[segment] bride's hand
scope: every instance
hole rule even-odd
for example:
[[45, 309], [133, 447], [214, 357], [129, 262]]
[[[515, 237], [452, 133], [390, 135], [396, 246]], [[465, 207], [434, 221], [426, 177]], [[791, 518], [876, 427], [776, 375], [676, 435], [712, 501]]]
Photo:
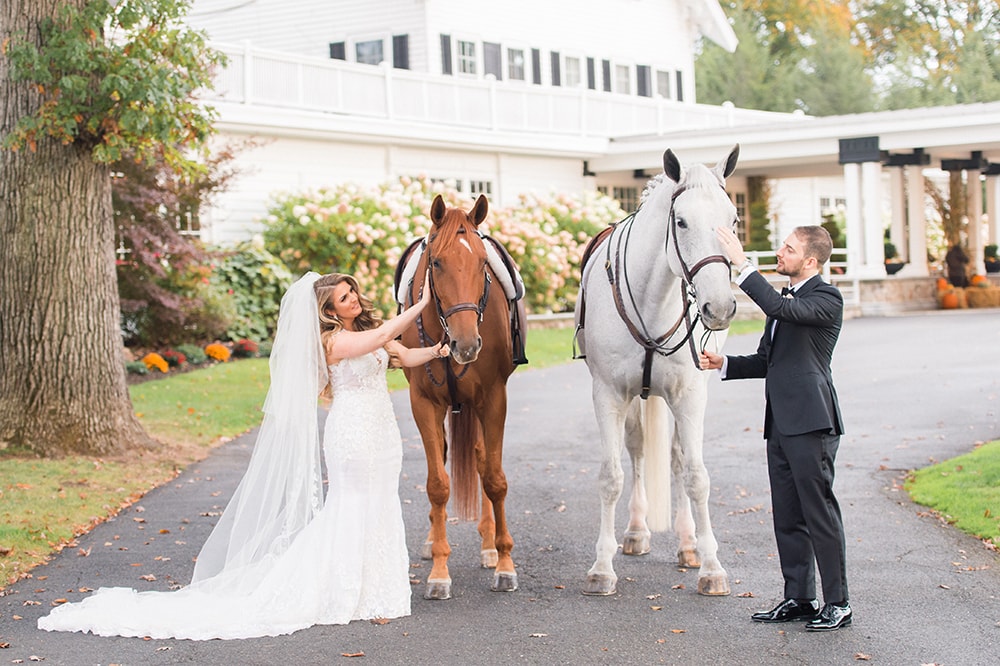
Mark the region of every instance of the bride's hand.
[[430, 302], [431, 294], [429, 275], [429, 269], [426, 274], [421, 288], [420, 299], [415, 305], [422, 307], [426, 306]]

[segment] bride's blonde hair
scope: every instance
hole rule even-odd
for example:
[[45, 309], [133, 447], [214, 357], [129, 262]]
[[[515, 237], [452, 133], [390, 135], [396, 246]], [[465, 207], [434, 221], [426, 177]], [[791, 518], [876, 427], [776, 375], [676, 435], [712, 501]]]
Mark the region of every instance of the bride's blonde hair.
[[[343, 329], [343, 322], [337, 317], [334, 305], [331, 301], [335, 287], [346, 281], [357, 295], [362, 311], [354, 320], [354, 330], [361, 331], [378, 328], [384, 323], [381, 315], [370, 298], [362, 294], [357, 280], [352, 274], [332, 273], [320, 277], [313, 285], [317, 300], [317, 307], [319, 315], [320, 336], [325, 350], [329, 346], [331, 337]], [[390, 354], [390, 367], [400, 367], [397, 357]], [[323, 390], [322, 396], [329, 398], [332, 394], [329, 383]]]

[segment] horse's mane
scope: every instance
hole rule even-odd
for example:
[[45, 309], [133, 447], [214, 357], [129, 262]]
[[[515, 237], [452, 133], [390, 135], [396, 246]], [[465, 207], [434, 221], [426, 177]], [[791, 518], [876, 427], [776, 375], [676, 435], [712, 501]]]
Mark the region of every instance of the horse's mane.
[[[681, 181], [687, 188], [700, 187], [719, 186], [719, 180], [713, 171], [701, 164], [694, 164], [684, 169]], [[646, 201], [660, 185], [665, 182], [672, 183], [665, 173], [661, 172], [650, 179], [647, 183], [640, 197], [640, 205]]]

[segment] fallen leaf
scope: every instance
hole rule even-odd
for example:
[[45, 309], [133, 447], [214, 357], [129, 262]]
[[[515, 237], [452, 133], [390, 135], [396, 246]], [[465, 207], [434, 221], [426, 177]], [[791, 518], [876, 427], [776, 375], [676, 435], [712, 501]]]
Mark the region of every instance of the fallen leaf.
[[859, 652], [854, 655], [855, 660], [871, 661], [871, 656], [867, 654]]
[[22, 616], [20, 616], [15, 614], [11, 616], [13, 620], [19, 620], [23, 619]]
[[65, 598], [58, 598], [54, 600], [53, 599], [52, 605], [55, 606], [67, 603], [68, 600]]
[[682, 629], [671, 629], [671, 633], [676, 634], [681, 634], [686, 633], [686, 630]]
[[32, 656], [29, 656], [29, 661], [39, 662], [44, 660], [46, 658], [34, 655], [30, 655]]
[[0, 649], [5, 649], [10, 647], [10, 644], [7, 642], [0, 642]]
[[662, 595], [657, 593], [657, 594], [648, 595], [645, 597], [649, 600], [654, 600], [661, 597]]
[[22, 605], [24, 606], [28, 606], [41, 605], [42, 602], [34, 600], [25, 600]]
[[947, 590], [951, 590], [949, 586], [944, 584], [940, 584], [939, 587], [939, 588]]
[[171, 530], [167, 529], [160, 529], [159, 532], [161, 534], [169, 534]]
[[654, 611], [659, 611], [663, 609], [663, 607], [661, 606], [651, 606], [650, 608]]
[[162, 646], [155, 649], [156, 652], [167, 651], [173, 648], [170, 646]]
[[140, 579], [151, 582], [157, 580], [155, 575], [149, 574], [145, 574], [147, 575], [143, 575], [139, 576]]
[[754, 594], [751, 592], [742, 592], [735, 596], [742, 598], [753, 598]]
[[79, 548], [77, 552], [77, 555], [81, 557], [88, 557], [91, 551], [91, 548], [83, 549], [84, 548]]
[[677, 590], [681, 590], [686, 589], [685, 585], [683, 584], [679, 584], [672, 586], [671, 589]]
[[556, 585], [555, 584], [554, 589], [558, 589], [560, 590], [565, 589], [565, 586], [563, 585]]
[[384, 625], [390, 623], [391, 620], [387, 618], [373, 618], [369, 621], [375, 625]]
[[363, 657], [366, 655], [362, 652], [358, 652], [352, 653], [343, 652], [345, 653], [341, 653], [341, 656], [350, 658], [357, 657]]

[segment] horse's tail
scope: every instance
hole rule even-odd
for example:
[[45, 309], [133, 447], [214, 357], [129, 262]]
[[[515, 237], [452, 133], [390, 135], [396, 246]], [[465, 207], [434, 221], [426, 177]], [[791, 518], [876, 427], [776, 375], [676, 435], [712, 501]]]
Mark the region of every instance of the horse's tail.
[[481, 427], [475, 414], [467, 406], [458, 412], [451, 412], [449, 426], [450, 435], [451, 473], [451, 490], [452, 508], [461, 520], [476, 520], [479, 516], [479, 478], [476, 466], [476, 446], [481, 437]]
[[643, 427], [645, 470], [644, 476], [648, 507], [647, 514], [647, 524], [651, 531], [663, 532], [670, 528], [670, 518], [672, 514], [671, 499], [671, 471], [672, 465], [671, 454], [673, 434], [672, 418], [666, 403], [663, 399], [657, 396], [650, 396], [644, 403]]

